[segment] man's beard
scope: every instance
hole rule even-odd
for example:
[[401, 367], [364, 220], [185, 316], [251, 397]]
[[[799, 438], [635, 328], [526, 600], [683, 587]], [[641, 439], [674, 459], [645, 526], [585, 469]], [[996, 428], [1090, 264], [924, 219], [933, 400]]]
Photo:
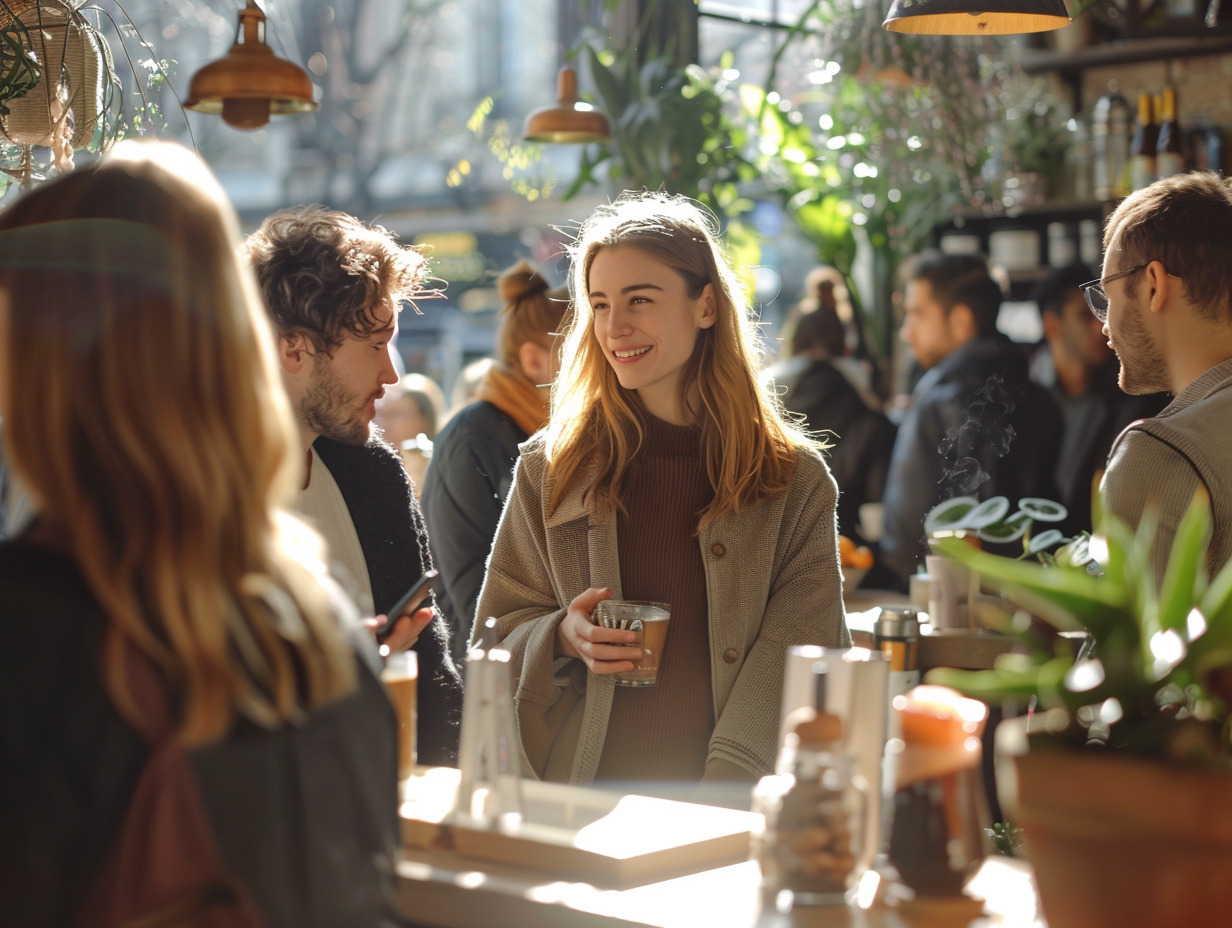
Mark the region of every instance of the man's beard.
[[1114, 341], [1115, 348], [1120, 364], [1119, 385], [1126, 394], [1143, 395], [1158, 392], [1170, 392], [1171, 388], [1164, 360], [1142, 321], [1140, 307], [1134, 306], [1124, 313]]
[[362, 445], [368, 443], [372, 430], [371, 423], [362, 416], [361, 400], [349, 394], [335, 374], [329, 361], [318, 358], [315, 363], [311, 384], [300, 402], [299, 414], [307, 428], [314, 433], [339, 442], [352, 445]]

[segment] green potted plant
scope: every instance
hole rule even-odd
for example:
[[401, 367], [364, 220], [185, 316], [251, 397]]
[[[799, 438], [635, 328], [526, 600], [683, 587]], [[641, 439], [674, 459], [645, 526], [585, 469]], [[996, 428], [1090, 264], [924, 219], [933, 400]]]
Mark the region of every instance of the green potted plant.
[[1009, 499], [1004, 496], [995, 496], [982, 501], [973, 496], [958, 496], [942, 502], [929, 511], [924, 520], [925, 532], [931, 540], [959, 533], [972, 532], [980, 541], [995, 544], [1006, 544], [1022, 540], [1024, 555], [1037, 555], [1065, 541], [1063, 534], [1054, 528], [1033, 534], [1034, 522], [1057, 523], [1063, 521], [1068, 515], [1066, 508], [1057, 502], [1041, 498], [1023, 497], [1013, 511]]
[[933, 629], [986, 629], [1003, 632], [1009, 623], [1000, 599], [981, 595], [979, 577], [960, 561], [945, 555], [936, 542], [960, 538], [978, 548], [1047, 561], [1052, 557], [1049, 550], [1065, 542], [1064, 535], [1054, 527], [1035, 532], [1035, 523], [1052, 524], [1065, 520], [1068, 511], [1061, 504], [1042, 498], [1022, 498], [1015, 508], [1006, 496], [994, 496], [982, 501], [974, 496], [958, 496], [939, 503], [925, 515], [924, 528], [932, 553], [925, 556], [924, 562], [930, 582], [929, 610]]
[[1038, 727], [1029, 737], [1029, 750], [1015, 759], [1018, 783], [1017, 810], [1050, 928], [1223, 924], [1232, 906], [1232, 783], [1229, 705], [1232, 700], [1232, 563], [1210, 579], [1205, 564], [1212, 524], [1206, 497], [1200, 494], [1178, 527], [1165, 577], [1153, 577], [1148, 554], [1156, 523], [1148, 515], [1135, 532], [1111, 517], [1096, 518], [1097, 532], [1090, 540], [1091, 561], [1072, 547], [1060, 550], [1050, 565], [975, 550], [954, 537], [935, 540], [938, 550], [970, 567], [1012, 602], [1056, 632], [1087, 632], [1094, 644], [1078, 658], [1070, 642], [1024, 634], [1026, 653], [1006, 655], [991, 672], [932, 671], [927, 679], [988, 701], [1031, 702], [1063, 721]]

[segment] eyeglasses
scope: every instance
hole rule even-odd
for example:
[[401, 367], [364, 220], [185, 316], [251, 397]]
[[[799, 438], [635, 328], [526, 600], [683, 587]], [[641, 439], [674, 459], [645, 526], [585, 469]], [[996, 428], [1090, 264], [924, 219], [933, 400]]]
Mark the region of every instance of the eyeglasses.
[[1104, 288], [1105, 284], [1128, 276], [1149, 266], [1150, 262], [1132, 267], [1102, 279], [1096, 279], [1079, 285], [1090, 309], [1101, 323], [1106, 323], [1109, 306], [1108, 297]]

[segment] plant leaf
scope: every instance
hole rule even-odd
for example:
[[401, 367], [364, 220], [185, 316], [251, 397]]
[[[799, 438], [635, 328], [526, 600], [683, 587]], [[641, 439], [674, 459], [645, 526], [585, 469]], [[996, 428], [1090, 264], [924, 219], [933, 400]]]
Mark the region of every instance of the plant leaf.
[[1064, 520], [1068, 514], [1066, 507], [1054, 501], [1042, 498], [1024, 497], [1019, 502], [1019, 511], [1027, 514], [1032, 520], [1044, 522], [1059, 522]]
[[611, 69], [604, 65], [595, 49], [589, 45], [584, 46], [590, 77], [602, 102], [603, 107], [611, 118], [618, 119], [630, 105], [629, 96], [624, 83]]
[[1213, 626], [1227, 630], [1232, 639], [1232, 561], [1229, 561], [1219, 572], [1206, 589], [1201, 599], [1200, 610], [1208, 625], [1208, 634]]
[[982, 502], [967, 513], [963, 527], [974, 529], [982, 529], [1001, 521], [1009, 511], [1010, 505], [1008, 498], [1004, 496], [994, 496]]
[[925, 533], [930, 534], [936, 532], [954, 530], [967, 527], [964, 520], [968, 513], [979, 505], [979, 501], [973, 496], [964, 496], [950, 499], [938, 504], [925, 516], [924, 525]]
[[1024, 536], [1029, 528], [1031, 519], [1022, 513], [1017, 513], [1004, 521], [987, 527], [978, 532], [979, 539], [993, 543], [1005, 543], [1015, 541]]
[[1159, 596], [1159, 624], [1164, 629], [1183, 630], [1190, 612], [1200, 600], [1206, 585], [1205, 553], [1212, 533], [1212, 528], [1207, 493], [1199, 489], [1177, 528]]
[[951, 668], [935, 668], [927, 672], [925, 679], [927, 683], [951, 687], [973, 698], [992, 703], [1007, 699], [1016, 699], [1024, 702], [1037, 693], [1037, 681], [1040, 668], [1034, 666], [1025, 668], [1001, 668], [979, 671], [968, 671]]
[[1107, 577], [1092, 577], [1080, 568], [1048, 567], [1032, 562], [1006, 558], [974, 549], [958, 539], [942, 538], [933, 542], [937, 552], [962, 562], [1002, 589], [1006, 596], [1062, 631], [1090, 630], [1098, 639], [1104, 631], [1120, 622], [1125, 598], [1122, 586]]
[[1032, 537], [1027, 547], [1027, 554], [1034, 555], [1060, 544], [1064, 542], [1065, 538], [1062, 532], [1056, 529], [1049, 529]]

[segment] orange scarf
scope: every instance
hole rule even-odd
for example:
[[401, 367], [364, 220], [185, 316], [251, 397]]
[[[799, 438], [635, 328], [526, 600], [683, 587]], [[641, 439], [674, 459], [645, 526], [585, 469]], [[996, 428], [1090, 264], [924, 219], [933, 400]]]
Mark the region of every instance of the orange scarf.
[[490, 367], [481, 381], [476, 394], [478, 400], [489, 402], [511, 417], [520, 428], [529, 435], [538, 431], [547, 421], [548, 409], [541, 392], [520, 372], [513, 372], [498, 364]]

